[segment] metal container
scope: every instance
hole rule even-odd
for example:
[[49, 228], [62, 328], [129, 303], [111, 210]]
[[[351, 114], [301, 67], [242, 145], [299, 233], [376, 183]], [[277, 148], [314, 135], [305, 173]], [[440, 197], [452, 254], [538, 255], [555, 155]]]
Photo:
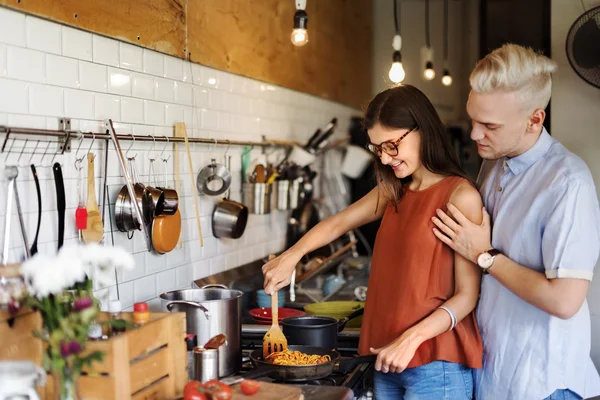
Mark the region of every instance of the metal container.
[[278, 210], [284, 211], [290, 208], [290, 180], [280, 180], [273, 183], [273, 193], [272, 197], [273, 199], [273, 203], [272, 207]]
[[248, 208], [250, 213], [260, 215], [269, 214], [271, 210], [271, 195], [272, 185], [264, 183], [243, 183], [243, 193], [242, 191], [243, 202]]
[[301, 189], [303, 181], [301, 177], [292, 181], [291, 182], [289, 188], [289, 209], [295, 209], [299, 207], [301, 198]]
[[198, 343], [206, 343], [210, 339], [219, 334], [227, 334], [227, 344], [219, 347], [219, 377], [228, 376], [240, 371], [242, 362], [241, 337], [241, 324], [242, 310], [241, 299], [243, 295], [242, 291], [228, 289], [225, 285], [207, 285], [199, 289], [186, 289], [167, 292], [160, 295], [162, 308], [174, 312], [186, 312], [186, 333], [197, 335]]
[[212, 227], [213, 235], [217, 238], [221, 238], [226, 237], [236, 239], [240, 238], [243, 234], [245, 230], [248, 218], [248, 208], [242, 204], [228, 199], [223, 199], [216, 204], [213, 212], [212, 221]]
[[219, 379], [219, 353], [218, 349], [206, 349], [202, 347], [197, 347], [193, 349], [194, 365], [194, 379], [203, 383], [204, 383], [212, 379]]

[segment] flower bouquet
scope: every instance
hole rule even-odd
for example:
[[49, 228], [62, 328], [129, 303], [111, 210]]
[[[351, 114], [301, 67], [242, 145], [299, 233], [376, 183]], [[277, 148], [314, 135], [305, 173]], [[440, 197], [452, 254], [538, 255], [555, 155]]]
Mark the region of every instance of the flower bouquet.
[[52, 373], [60, 382], [60, 399], [77, 399], [76, 382], [84, 367], [89, 367], [93, 362], [102, 360], [102, 352], [84, 353], [90, 326], [94, 323], [99, 311], [99, 305], [93, 294], [93, 281], [96, 281], [97, 287], [103, 287], [114, 283], [114, 270], [120, 268], [131, 269], [134, 265], [133, 257], [124, 250], [116, 247], [106, 247], [96, 244], [65, 246], [55, 255], [50, 256], [39, 253], [22, 264], [21, 270], [28, 292], [22, 303], [39, 311], [43, 322], [42, 331], [34, 331], [34, 335], [46, 343], [43, 368]]

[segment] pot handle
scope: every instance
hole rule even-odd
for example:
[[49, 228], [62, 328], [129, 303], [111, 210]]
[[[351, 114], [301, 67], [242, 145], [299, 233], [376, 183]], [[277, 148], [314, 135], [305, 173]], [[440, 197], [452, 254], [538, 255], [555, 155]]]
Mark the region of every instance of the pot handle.
[[366, 356], [361, 356], [353, 358], [347, 359], [343, 359], [334, 365], [334, 371], [339, 372], [346, 373], [357, 365], [362, 364], [369, 363], [373, 363], [377, 360], [377, 355], [368, 355]]
[[166, 307], [171, 313], [173, 305], [180, 304], [188, 305], [202, 309], [207, 320], [210, 320], [210, 313], [206, 307], [199, 303], [191, 301], [183, 300], [174, 300], [167, 304]]
[[344, 328], [347, 323], [351, 320], [364, 314], [364, 307], [361, 307], [361, 308], [353, 312], [346, 317], [339, 320], [338, 323], [338, 332], [341, 332]]
[[214, 288], [229, 289], [226, 285], [222, 284], [209, 284], [202, 287], [201, 288], [201, 289]]

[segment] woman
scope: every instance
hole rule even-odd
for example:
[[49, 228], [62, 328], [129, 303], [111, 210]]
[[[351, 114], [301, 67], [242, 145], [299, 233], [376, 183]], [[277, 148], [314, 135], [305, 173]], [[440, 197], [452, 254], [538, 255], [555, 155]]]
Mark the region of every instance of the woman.
[[473, 389], [472, 368], [482, 368], [482, 345], [474, 315], [481, 279], [479, 268], [460, 256], [435, 238], [432, 219], [438, 210], [446, 210], [446, 204], [453, 203], [473, 222], [482, 223], [482, 202], [478, 191], [472, 186], [460, 166], [440, 118], [426, 96], [413, 86], [404, 85], [389, 89], [377, 95], [368, 106], [364, 122], [371, 143], [368, 147], [380, 158], [376, 168], [378, 187], [348, 208], [318, 224], [293, 246], [277, 258], [263, 266], [266, 293], [271, 293], [289, 284], [292, 271], [304, 255], [334, 240], [346, 232], [383, 217], [377, 236], [373, 252], [368, 294], [360, 337], [359, 350], [360, 354], [377, 354], [375, 381], [375, 398], [379, 400], [390, 399], [471, 399]]

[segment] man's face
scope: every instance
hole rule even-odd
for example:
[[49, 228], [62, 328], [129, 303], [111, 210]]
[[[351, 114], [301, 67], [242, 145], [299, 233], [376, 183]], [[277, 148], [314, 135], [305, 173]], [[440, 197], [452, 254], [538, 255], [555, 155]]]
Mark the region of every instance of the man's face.
[[516, 92], [478, 93], [471, 90], [466, 109], [472, 121], [471, 139], [477, 142], [478, 154], [484, 159], [498, 159], [504, 157], [513, 157], [523, 153], [524, 141], [529, 119], [520, 102]]

